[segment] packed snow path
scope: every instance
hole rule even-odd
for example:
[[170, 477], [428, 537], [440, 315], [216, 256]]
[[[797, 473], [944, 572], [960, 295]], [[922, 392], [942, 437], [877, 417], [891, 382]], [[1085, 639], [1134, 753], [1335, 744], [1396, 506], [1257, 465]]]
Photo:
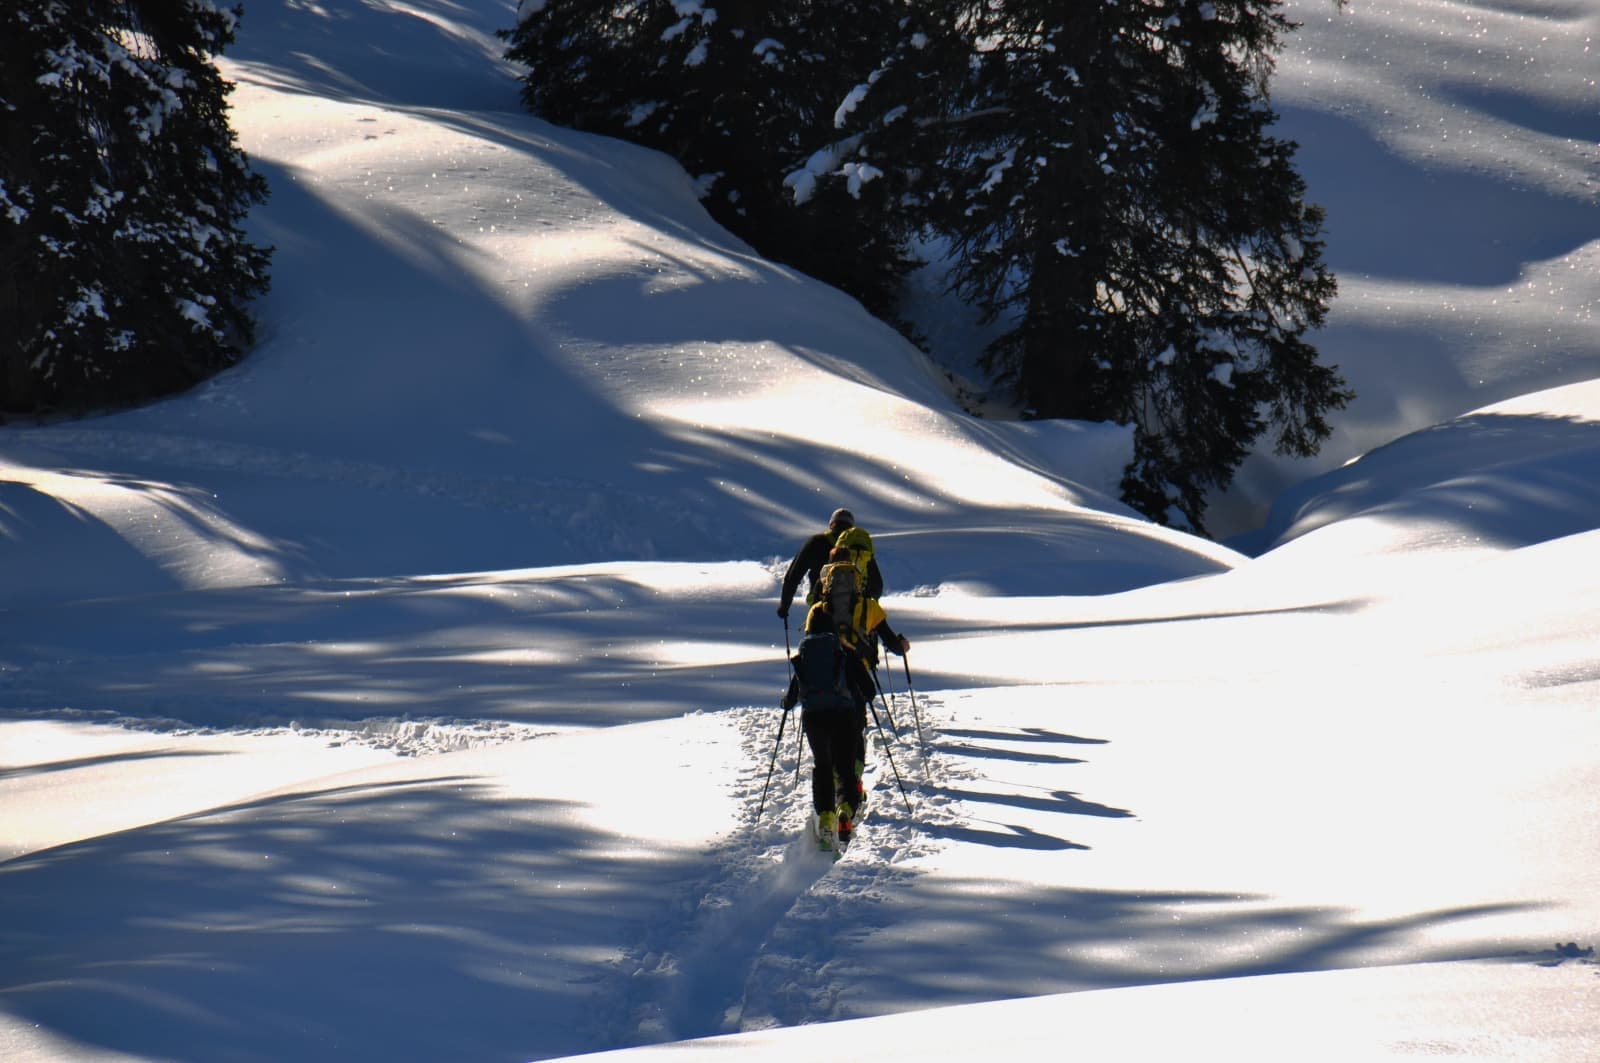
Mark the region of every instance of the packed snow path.
[[[797, 709], [780, 731], [781, 711], [762, 707], [730, 710], [748, 762], [731, 795], [737, 825], [728, 840], [711, 851], [710, 872], [675, 900], [671, 918], [642, 928], [639, 942], [613, 970], [612, 1005], [598, 1011], [615, 1016], [600, 1040], [620, 1045], [668, 1041], [838, 1018], [851, 1013], [841, 1002], [862, 972], [842, 969], [834, 962], [839, 938], [859, 935], [863, 914], [910, 874], [903, 864], [931, 847], [927, 825], [945, 820], [940, 761], [917, 743], [909, 703], [902, 695], [894, 708], [876, 710], [883, 729], [869, 728], [868, 813], [841, 859], [817, 851], [809, 834], [811, 757], [800, 730]], [[907, 789], [902, 797], [888, 759], [892, 755]], [[718, 809], [687, 810], [686, 815], [722, 815]], [[890, 717], [902, 727], [896, 736]]]

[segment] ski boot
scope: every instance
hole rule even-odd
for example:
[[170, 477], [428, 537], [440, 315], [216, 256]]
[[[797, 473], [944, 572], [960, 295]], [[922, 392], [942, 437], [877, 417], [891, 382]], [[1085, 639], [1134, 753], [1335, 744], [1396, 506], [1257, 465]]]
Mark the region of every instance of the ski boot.
[[838, 852], [837, 821], [836, 813], [829, 811], [825, 811], [817, 814], [816, 833], [818, 846], [821, 851], [833, 853]]
[[852, 839], [854, 830], [854, 812], [852, 806], [847, 803], [841, 803], [838, 809], [836, 821], [836, 835], [840, 849], [847, 847]]

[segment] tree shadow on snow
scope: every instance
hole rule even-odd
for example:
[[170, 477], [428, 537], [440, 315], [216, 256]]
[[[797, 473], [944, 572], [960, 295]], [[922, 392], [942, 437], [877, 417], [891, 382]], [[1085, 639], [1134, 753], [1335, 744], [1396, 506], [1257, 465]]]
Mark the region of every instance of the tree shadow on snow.
[[62, 847], [0, 864], [0, 890], [7, 900], [0, 918], [0, 1007], [75, 1044], [148, 1058], [177, 1060], [528, 1059], [575, 1053], [604, 1045], [610, 1016], [592, 1013], [596, 987], [608, 975], [607, 958], [629, 944], [621, 935], [655, 917], [700, 865], [695, 854], [630, 858], [626, 846], [565, 819], [563, 801], [506, 799], [466, 779], [442, 777], [414, 783], [351, 786], [267, 799]]
[[939, 730], [940, 736], [963, 738], [996, 740], [1015, 742], [1059, 743], [1089, 745], [1104, 745], [1109, 743], [1108, 739], [1091, 738], [1059, 733], [1038, 727], [1029, 727], [1011, 731], [950, 727], [944, 727]]
[[1051, 835], [1028, 826], [1017, 824], [997, 824], [1001, 829], [987, 829], [972, 825], [954, 825], [942, 824], [929, 827], [927, 833], [934, 838], [958, 844], [984, 846], [989, 848], [1046, 851], [1088, 850], [1088, 846]]
[[[1071, 791], [1024, 788], [1032, 792], [1004, 793], [982, 788], [980, 780], [939, 783], [925, 782], [917, 788], [919, 794], [941, 803], [955, 802], [967, 808], [971, 823], [953, 824], [937, 820], [919, 825], [932, 838], [972, 845], [1044, 851], [1087, 850], [1088, 846], [1027, 825], [990, 819], [985, 808], [1057, 815], [1123, 819], [1135, 817], [1131, 811], [1088, 800]], [[1055, 733], [1042, 728], [1027, 728], [1014, 731], [941, 728], [931, 745], [932, 752], [972, 760], [997, 760], [1029, 765], [1047, 764], [1066, 765], [1086, 763], [1081, 758], [1043, 751], [1039, 744], [1106, 745], [1107, 740]], [[971, 741], [950, 741], [954, 738], [965, 738]], [[972, 823], [987, 823], [988, 827], [976, 826]], [[1033, 744], [1034, 748], [1016, 748]]]
[[13, 779], [136, 761], [162, 759], [178, 757], [206, 757], [220, 755], [214, 751], [182, 749], [155, 749], [122, 752], [81, 757], [64, 760], [31, 764], [21, 767], [8, 768], [0, 767], [0, 780]]
[[990, 759], [1011, 761], [1030, 764], [1054, 764], [1059, 765], [1084, 763], [1083, 759], [1053, 753], [996, 748], [992, 746], [963, 743], [938, 742], [935, 747], [945, 754], [972, 759]]
[[147, 561], [118, 530], [86, 508], [46, 492], [31, 483], [0, 479], [0, 555], [0, 571], [4, 587], [3, 605], [11, 609], [61, 598], [64, 579], [73, 583], [67, 594], [85, 597], [109, 593], [147, 593], [176, 589], [178, 581]]
[[287, 726], [357, 730], [398, 720], [590, 727], [622, 724], [744, 704], [776, 704], [789, 677], [777, 622], [765, 602], [749, 602], [750, 613], [772, 623], [762, 638], [721, 598], [684, 597], [628, 568], [622, 572], [531, 573], [524, 578], [467, 576], [232, 588], [112, 601], [71, 603], [52, 609], [0, 612], [0, 644], [10, 670], [0, 688], [0, 711], [38, 719], [42, 706], [70, 705], [74, 719], [85, 713], [212, 727]]
[[948, 798], [966, 803], [991, 804], [1056, 814], [1110, 818], [1132, 818], [1135, 814], [1128, 810], [1085, 800], [1076, 793], [1062, 790], [1051, 791], [1046, 797], [1023, 794], [1006, 794], [949, 786], [923, 786], [919, 792]]
[[250, 0], [225, 57], [245, 67], [247, 77], [256, 77], [281, 88], [347, 101], [456, 108], [483, 107], [510, 109], [517, 106], [518, 83], [502, 61], [505, 46], [491, 35], [494, 30], [515, 24], [515, 3], [477, 4], [470, 9], [449, 0], [414, 0], [404, 5], [344, 2], [303, 3], [292, 0]]
[[[1327, 262], [1336, 272], [1429, 283], [1490, 287], [1515, 283], [1528, 263], [1558, 258], [1600, 237], [1600, 220], [1587, 205], [1542, 189], [1514, 185], [1501, 178], [1438, 166], [1430, 169], [1395, 154], [1354, 121], [1333, 114], [1292, 106], [1279, 106], [1283, 130], [1298, 142], [1299, 170], [1313, 176], [1307, 198], [1328, 210]], [[1539, 121], [1556, 121], [1553, 115], [1540, 115]], [[1593, 130], [1592, 117], [1582, 124]]]
[[1370, 920], [1335, 908], [1274, 904], [1257, 897], [1184, 891], [1134, 892], [1011, 884], [994, 880], [924, 876], [917, 881], [902, 916], [943, 928], [938, 937], [876, 934], [851, 951], [850, 964], [873, 973], [858, 986], [840, 987], [852, 1016], [1024, 996], [1173, 982], [1338, 969], [1384, 963], [1499, 958], [1519, 953], [1526, 947], [1494, 934], [1458, 944], [1426, 944], [1428, 933], [1452, 924], [1522, 911], [1530, 906], [1511, 904], [1464, 906]]

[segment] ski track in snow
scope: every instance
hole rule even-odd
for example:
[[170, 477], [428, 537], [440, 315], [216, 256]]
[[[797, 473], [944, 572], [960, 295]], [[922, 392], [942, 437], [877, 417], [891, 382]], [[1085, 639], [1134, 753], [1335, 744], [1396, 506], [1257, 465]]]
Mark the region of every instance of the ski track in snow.
[[266, 723], [265, 718], [254, 723], [243, 717], [228, 724], [205, 725], [165, 716], [129, 715], [118, 711], [64, 707], [44, 709], [6, 709], [7, 720], [45, 720], [88, 724], [170, 736], [243, 735], [258, 737], [293, 734], [318, 740], [330, 747], [359, 746], [388, 751], [399, 757], [416, 757], [478, 749], [541, 738], [557, 733], [554, 729], [504, 721], [445, 717], [365, 717], [348, 725], [321, 724], [313, 725]]
[[[903, 692], [892, 710], [899, 734], [879, 703], [883, 734], [871, 723], [866, 779], [869, 793], [867, 811], [848, 850], [836, 861], [815, 849], [809, 833], [811, 761], [794, 712], [784, 728], [761, 818], [756, 817], [778, 733], [779, 714], [771, 708], [734, 709], [747, 764], [729, 797], [738, 807], [733, 835], [708, 853], [709, 873], [678, 897], [672, 914], [640, 931], [638, 944], [616, 964], [597, 1010], [596, 1042], [620, 1048], [849, 1017], [848, 992], [871, 972], [851, 970], [837, 959], [842, 946], [877, 923], [861, 909], [872, 907], [916, 873], [905, 862], [934, 850], [926, 827], [951, 820], [946, 797], [934, 796], [948, 769], [919, 739]], [[909, 813], [885, 751], [884, 736], [912, 806]], [[918, 695], [925, 737], [932, 736], [928, 699]]]

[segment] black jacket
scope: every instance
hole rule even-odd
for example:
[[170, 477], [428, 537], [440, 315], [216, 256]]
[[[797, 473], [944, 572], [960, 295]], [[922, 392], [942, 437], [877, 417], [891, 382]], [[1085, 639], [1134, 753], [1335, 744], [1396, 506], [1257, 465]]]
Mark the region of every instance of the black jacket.
[[[825, 531], [808, 538], [790, 564], [783, 582], [779, 614], [786, 617], [803, 578], [808, 579], [808, 591], [819, 586], [822, 568], [826, 563], [839, 534]], [[865, 592], [867, 598], [882, 598], [883, 580], [875, 558], [869, 559]]]

